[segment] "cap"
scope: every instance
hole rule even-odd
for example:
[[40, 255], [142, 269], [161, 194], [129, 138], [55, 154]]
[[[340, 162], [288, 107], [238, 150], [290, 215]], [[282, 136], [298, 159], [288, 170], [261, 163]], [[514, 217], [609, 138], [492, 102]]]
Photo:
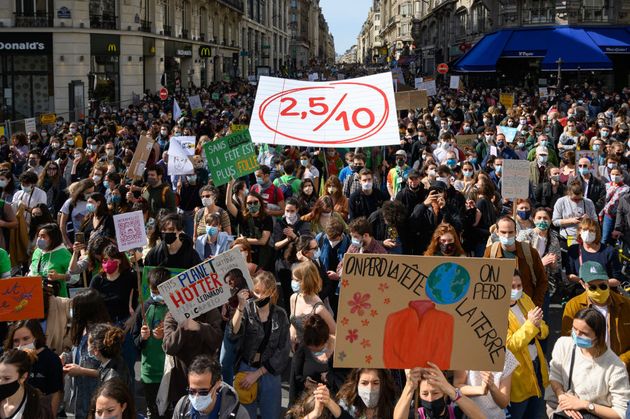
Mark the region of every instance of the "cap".
[[407, 157], [407, 153], [403, 150], [399, 150], [397, 151], [396, 151], [395, 155], [398, 156], [400, 155], [401, 156]]
[[609, 278], [607, 272], [604, 268], [600, 263], [591, 261], [587, 261], [580, 266], [579, 272], [579, 276], [583, 281], [587, 283], [592, 281], [601, 280], [608, 280]]

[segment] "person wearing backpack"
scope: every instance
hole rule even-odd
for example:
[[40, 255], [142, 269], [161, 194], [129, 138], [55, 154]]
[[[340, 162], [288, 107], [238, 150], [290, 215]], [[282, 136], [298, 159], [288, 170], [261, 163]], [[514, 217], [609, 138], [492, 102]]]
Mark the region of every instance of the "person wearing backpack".
[[145, 190], [145, 197], [149, 203], [151, 214], [157, 215], [160, 209], [163, 208], [175, 213], [177, 204], [174, 192], [168, 184], [163, 183], [163, 171], [161, 167], [156, 165], [146, 169], [146, 175], [148, 186]]
[[255, 171], [256, 183], [250, 188], [250, 192], [254, 192], [260, 195], [264, 201], [267, 215], [274, 217], [281, 217], [284, 215], [285, 205], [285, 198], [281, 189], [272, 183], [270, 177], [270, 167], [262, 165]]
[[299, 194], [302, 181], [294, 175], [296, 168], [295, 161], [288, 159], [283, 162], [283, 167], [285, 174], [275, 179], [273, 183], [276, 187], [280, 188], [283, 193], [285, 200], [293, 196], [297, 197]]

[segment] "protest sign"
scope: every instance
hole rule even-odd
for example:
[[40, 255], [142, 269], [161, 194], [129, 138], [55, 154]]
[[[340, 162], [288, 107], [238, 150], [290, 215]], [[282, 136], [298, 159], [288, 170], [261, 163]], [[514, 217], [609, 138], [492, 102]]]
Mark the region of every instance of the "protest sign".
[[145, 247], [144, 246], [148, 243], [146, 234], [144, 218], [142, 211], [134, 211], [125, 213], [117, 214], [113, 216], [118, 249], [122, 252], [132, 249]]
[[147, 136], [141, 136], [128, 169], [127, 173], [127, 177], [134, 179], [142, 177], [150, 154], [153, 148], [154, 144], [154, 140]]
[[252, 137], [256, 143], [262, 143], [314, 147], [361, 147], [399, 144], [398, 126], [390, 72], [376, 75], [340, 81], [314, 82], [267, 77], [261, 77], [258, 88], [249, 129]]
[[177, 275], [157, 287], [164, 298], [170, 312], [179, 323], [189, 318], [194, 318], [226, 303], [234, 291], [244, 288], [253, 289], [253, 283], [245, 259], [238, 249], [232, 249]]
[[381, 368], [400, 369], [427, 366], [427, 362], [434, 362], [441, 370], [503, 371], [512, 275], [516, 266], [514, 260], [458, 257], [453, 258], [371, 254], [347, 254], [344, 258], [337, 322], [334, 368]]
[[427, 81], [423, 81], [417, 88], [417, 90], [426, 90], [427, 94], [429, 97], [437, 95], [437, 91], [436, 84], [435, 80], [429, 80]]
[[195, 144], [196, 138], [193, 136], [182, 136], [178, 137], [171, 137], [169, 141], [168, 158], [168, 175], [179, 175], [194, 174], [194, 167], [191, 159], [195, 152]]
[[44, 319], [43, 288], [42, 277], [36, 276], [34, 277], [12, 277], [0, 280], [0, 321], [5, 322], [32, 319]]
[[469, 146], [473, 145], [478, 135], [474, 134], [459, 134], [455, 136], [456, 142], [459, 147]]
[[216, 92], [214, 93], [212, 93], [211, 98], [213, 100], [219, 100], [220, 98], [220, 94]]
[[597, 173], [599, 164], [598, 152], [593, 150], [577, 150], [575, 151], [576, 155], [575, 160], [576, 164], [576, 166], [579, 161], [579, 159], [583, 158], [587, 158], [590, 160], [593, 167], [593, 173]]
[[189, 103], [193, 116], [195, 116], [198, 112], [202, 112], [203, 108], [201, 100], [199, 95], [194, 95], [196, 96], [190, 96], [189, 99]]
[[450, 78], [450, 83], [449, 88], [452, 89], [459, 89], [460, 80], [460, 76], [456, 75], [451, 75]]
[[518, 128], [513, 127], [499, 126], [501, 125], [497, 126], [497, 131], [505, 136], [506, 140], [506, 142], [511, 143], [513, 142], [518, 132]]
[[308, 80], [312, 82], [312, 81], [316, 81], [319, 80], [319, 74], [317, 73], [310, 73], [308, 76]]
[[524, 199], [529, 197], [529, 182], [530, 162], [526, 160], [503, 159], [503, 169], [501, 180], [501, 194], [504, 199], [513, 199], [522, 198]]
[[219, 139], [215, 141], [206, 143], [204, 149], [208, 164], [208, 168], [211, 175], [214, 186], [220, 186], [227, 183], [232, 179], [236, 179], [254, 172], [259, 166], [255, 149], [249, 131], [245, 130]]
[[345, 78], [345, 74], [341, 73], [338, 73], [337, 76], [337, 80], [344, 80]]
[[400, 86], [405, 85], [405, 82], [403, 73], [401, 68], [400, 67], [396, 67], [391, 70], [392, 79]]
[[548, 88], [546, 87], [539, 87], [538, 91], [541, 98], [547, 97], [548, 95]]
[[428, 99], [427, 92], [423, 90], [417, 90], [415, 91], [409, 91], [397, 92], [395, 93], [396, 107], [397, 110], [409, 110], [419, 108], [428, 108]]
[[502, 105], [507, 108], [511, 108], [513, 106], [514, 102], [514, 94], [510, 93], [501, 93], [500, 96], [500, 100], [499, 100]]
[[417, 91], [418, 90], [420, 89], [423, 82], [423, 78], [421, 77], [416, 77], [414, 80], [414, 87]]
[[230, 127], [231, 132], [233, 133], [237, 133], [248, 129], [248, 125], [240, 124], [231, 124]]
[[[149, 273], [157, 267], [154, 266], [144, 266], [142, 271], [141, 288], [143, 300], [145, 301], [149, 299], [151, 295], [150, 294]], [[164, 267], [160, 267], [166, 269], [170, 272], [170, 277], [176, 276], [178, 274], [186, 270], [184, 269]]]
[[32, 132], [36, 132], [37, 130], [36, 123], [36, 119], [34, 118], [28, 118], [24, 120], [25, 127], [24, 130], [27, 133]]

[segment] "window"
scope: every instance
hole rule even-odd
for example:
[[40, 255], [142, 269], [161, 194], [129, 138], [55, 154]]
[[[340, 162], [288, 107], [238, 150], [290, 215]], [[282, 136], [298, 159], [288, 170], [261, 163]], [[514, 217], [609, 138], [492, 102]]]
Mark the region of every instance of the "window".
[[524, 23], [529, 24], [536, 24], [555, 23], [555, 1], [547, 0], [529, 0], [526, 10], [524, 12]]
[[486, 31], [486, 24], [488, 17], [488, 11], [482, 3], [477, 3], [472, 6], [471, 11], [472, 33], [482, 33]]
[[600, 22], [608, 20], [609, 12], [609, 6], [607, 0], [582, 0], [581, 9], [581, 17], [583, 22]]
[[201, 7], [200, 9], [199, 16], [199, 31], [200, 39], [205, 40], [207, 39], [206, 36], [208, 33], [208, 18], [207, 11], [205, 7]]
[[90, 0], [89, 4], [90, 24], [90, 28], [107, 29], [116, 29], [116, 13], [115, 0]]
[[459, 37], [463, 37], [466, 35], [467, 23], [467, 13], [465, 10], [457, 13], [456, 18], [456, 36]]
[[399, 14], [403, 16], [401, 17], [406, 17], [411, 15], [411, 4], [409, 3], [405, 3], [401, 5], [399, 5]]
[[184, 1], [182, 5], [182, 12], [181, 16], [182, 28], [182, 33], [186, 39], [188, 31], [190, 27], [190, 19], [191, 5], [189, 1]]
[[500, 14], [499, 18], [501, 26], [507, 26], [514, 25], [518, 23], [518, 16], [517, 5], [515, 1], [508, 1], [498, 7], [500, 7]]
[[49, 27], [53, 26], [54, 10], [52, 0], [16, 0], [15, 14], [16, 18], [15, 26], [22, 27]]

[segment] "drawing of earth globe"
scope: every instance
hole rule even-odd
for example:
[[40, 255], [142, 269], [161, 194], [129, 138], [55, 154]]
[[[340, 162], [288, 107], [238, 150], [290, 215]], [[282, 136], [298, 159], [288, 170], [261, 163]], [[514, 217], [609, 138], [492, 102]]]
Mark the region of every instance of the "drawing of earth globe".
[[438, 304], [452, 304], [457, 302], [463, 298], [467, 293], [470, 283], [470, 276], [466, 269], [454, 262], [443, 263], [435, 267], [427, 278], [426, 293], [430, 300]]

